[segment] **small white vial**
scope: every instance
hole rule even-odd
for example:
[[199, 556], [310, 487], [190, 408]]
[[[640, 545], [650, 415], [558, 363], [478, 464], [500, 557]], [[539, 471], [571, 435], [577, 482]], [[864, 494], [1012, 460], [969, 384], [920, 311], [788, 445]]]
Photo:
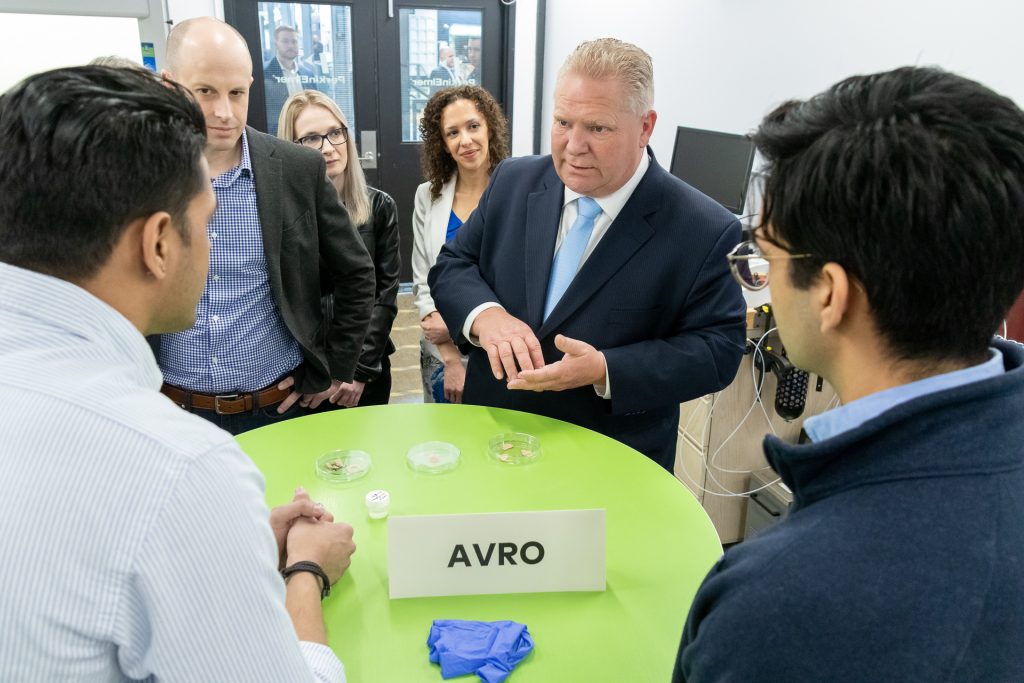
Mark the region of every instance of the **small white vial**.
[[389, 493], [385, 490], [374, 490], [367, 493], [365, 497], [365, 503], [367, 508], [368, 514], [371, 519], [381, 519], [387, 517], [389, 513], [390, 497]]

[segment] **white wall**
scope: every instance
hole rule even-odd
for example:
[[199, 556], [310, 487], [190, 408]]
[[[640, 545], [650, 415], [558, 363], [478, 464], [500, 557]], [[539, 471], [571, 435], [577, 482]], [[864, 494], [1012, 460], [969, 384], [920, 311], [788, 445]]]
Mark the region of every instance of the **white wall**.
[[110, 55], [121, 55], [142, 64], [138, 19], [118, 17], [45, 15], [0, 13], [0, 38], [7, 54], [19, 57], [0, 60], [0, 94], [30, 75], [53, 69], [85, 64], [96, 57]]
[[533, 150], [537, 34], [536, 36], [538, 4], [536, 0], [516, 0], [516, 25], [515, 29], [513, 97], [513, 129], [510, 149], [513, 156], [530, 155]]
[[878, 71], [905, 65], [937, 65], [980, 81], [1024, 105], [1024, 42], [1019, 35], [1024, 22], [1024, 2], [1013, 0], [825, 0], [547, 0], [542, 145], [547, 152], [554, 76], [567, 54], [581, 41], [610, 35], [637, 44], [652, 54], [655, 70], [655, 105], [659, 118], [651, 145], [664, 166], [670, 162], [675, 129], [679, 125], [741, 133], [750, 131], [773, 106], [789, 98], [807, 98], [848, 75]]
[[213, 16], [224, 19], [223, 0], [167, 0], [169, 18], [176, 24], [186, 19], [201, 16]]
[[[582, 40], [611, 35], [640, 45], [653, 56], [656, 76], [655, 106], [660, 116], [651, 145], [666, 166], [670, 160], [675, 126], [684, 125], [733, 132], [749, 132], [772, 106], [788, 98], [810, 96], [843, 77], [911, 64], [936, 64], [979, 80], [1024, 105], [1024, 41], [1017, 36], [1024, 23], [1024, 0], [1014, 0], [892, 0], [547, 0], [541, 132], [542, 150], [547, 151], [554, 77], [565, 56]], [[517, 0], [513, 154], [527, 154], [532, 150], [535, 56], [534, 25], [538, 0]], [[51, 66], [85, 62], [84, 55], [68, 54], [75, 41], [55, 35], [52, 25], [44, 32], [15, 30], [10, 15], [0, 15], [0, 37], [9, 48], [20, 33], [33, 43], [8, 54], [33, 54], [32, 71], [38, 71], [51, 56], [64, 61]], [[176, 22], [202, 14], [223, 18], [223, 0], [167, 0], [169, 18]], [[104, 42], [103, 52], [135, 53], [111, 44], [108, 31], [87, 31]], [[48, 50], [39, 49], [38, 35], [47, 35]], [[93, 0], [79, 6], [96, 7], [105, 3]], [[0, 0], [1, 9], [12, 0]]]

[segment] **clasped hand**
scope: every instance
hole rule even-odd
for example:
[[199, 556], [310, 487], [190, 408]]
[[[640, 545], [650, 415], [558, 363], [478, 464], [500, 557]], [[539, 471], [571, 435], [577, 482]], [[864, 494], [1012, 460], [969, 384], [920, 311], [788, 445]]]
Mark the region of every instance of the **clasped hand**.
[[447, 327], [440, 315], [437, 311], [433, 311], [421, 320], [420, 325], [422, 331], [425, 339], [432, 344], [437, 345], [444, 343], [451, 340], [451, 338]]
[[321, 566], [327, 574], [332, 585], [338, 580], [349, 566], [356, 547], [352, 539], [354, 531], [350, 525], [343, 523], [335, 523], [333, 515], [318, 503], [314, 503], [304, 489], [298, 488], [292, 501], [285, 505], [273, 508], [270, 513], [270, 524], [276, 540], [279, 554], [278, 565], [280, 569], [299, 561], [312, 561]]
[[[304, 394], [294, 390], [282, 401], [277, 410], [278, 414], [283, 414], [297, 402], [304, 408], [315, 409], [321, 405], [324, 401], [350, 408], [358, 405], [366, 384], [355, 379], [351, 382], [344, 382], [332, 379], [330, 386], [325, 391], [309, 394]], [[279, 382], [278, 389], [288, 389], [295, 385], [294, 377], [290, 376]]]
[[[318, 407], [324, 400], [328, 400], [337, 393], [342, 388], [342, 383], [338, 380], [332, 380], [330, 386], [325, 390], [321, 392], [310, 394], [304, 394], [293, 389], [291, 393], [280, 403], [277, 409], [278, 414], [282, 414], [289, 410], [297, 401], [303, 407], [314, 409]], [[288, 376], [278, 384], [278, 389], [288, 389], [294, 387], [295, 381], [293, 376]]]

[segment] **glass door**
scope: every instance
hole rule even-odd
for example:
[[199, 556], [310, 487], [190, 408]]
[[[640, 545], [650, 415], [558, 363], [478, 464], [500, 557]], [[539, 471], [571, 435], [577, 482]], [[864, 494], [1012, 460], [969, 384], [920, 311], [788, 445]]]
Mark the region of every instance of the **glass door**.
[[281, 107], [289, 96], [306, 89], [318, 90], [332, 98], [339, 106], [348, 120], [350, 129], [356, 130], [352, 38], [352, 7], [348, 5], [320, 5], [272, 2], [258, 2], [266, 121], [266, 132], [276, 134]]
[[254, 80], [250, 95], [249, 124], [259, 130], [276, 134], [279, 111], [290, 94], [305, 89], [319, 90], [333, 98], [348, 119], [368, 183], [390, 194], [398, 205], [403, 282], [411, 281], [412, 217], [415, 190], [421, 181], [418, 125], [426, 102], [435, 91], [453, 84], [477, 84], [487, 88], [510, 114], [511, 71], [507, 66], [515, 9], [499, 0], [352, 0], [348, 2], [293, 3], [252, 0], [224, 0], [225, 19], [245, 36], [254, 62]]
[[379, 45], [380, 147], [381, 173], [409, 223], [407, 232], [403, 232], [403, 280], [411, 280], [411, 267], [407, 258], [411, 253], [411, 219], [415, 189], [421, 183], [419, 123], [423, 108], [433, 93], [444, 87], [463, 83], [481, 85], [493, 94], [508, 116], [512, 106], [506, 99], [505, 56], [512, 52], [507, 47], [504, 27], [514, 25], [512, 9], [497, 0], [395, 0], [392, 5], [392, 17], [382, 12], [378, 22]]

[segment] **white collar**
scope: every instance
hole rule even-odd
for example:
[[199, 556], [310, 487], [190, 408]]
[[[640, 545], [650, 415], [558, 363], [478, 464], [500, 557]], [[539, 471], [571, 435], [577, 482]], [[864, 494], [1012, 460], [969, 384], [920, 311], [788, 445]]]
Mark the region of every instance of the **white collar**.
[[[625, 184], [613, 193], [604, 197], [593, 198], [613, 222], [617, 217], [650, 166], [649, 156], [645, 150], [635, 172]], [[567, 187], [564, 187], [563, 208], [571, 202], [583, 196]]]

